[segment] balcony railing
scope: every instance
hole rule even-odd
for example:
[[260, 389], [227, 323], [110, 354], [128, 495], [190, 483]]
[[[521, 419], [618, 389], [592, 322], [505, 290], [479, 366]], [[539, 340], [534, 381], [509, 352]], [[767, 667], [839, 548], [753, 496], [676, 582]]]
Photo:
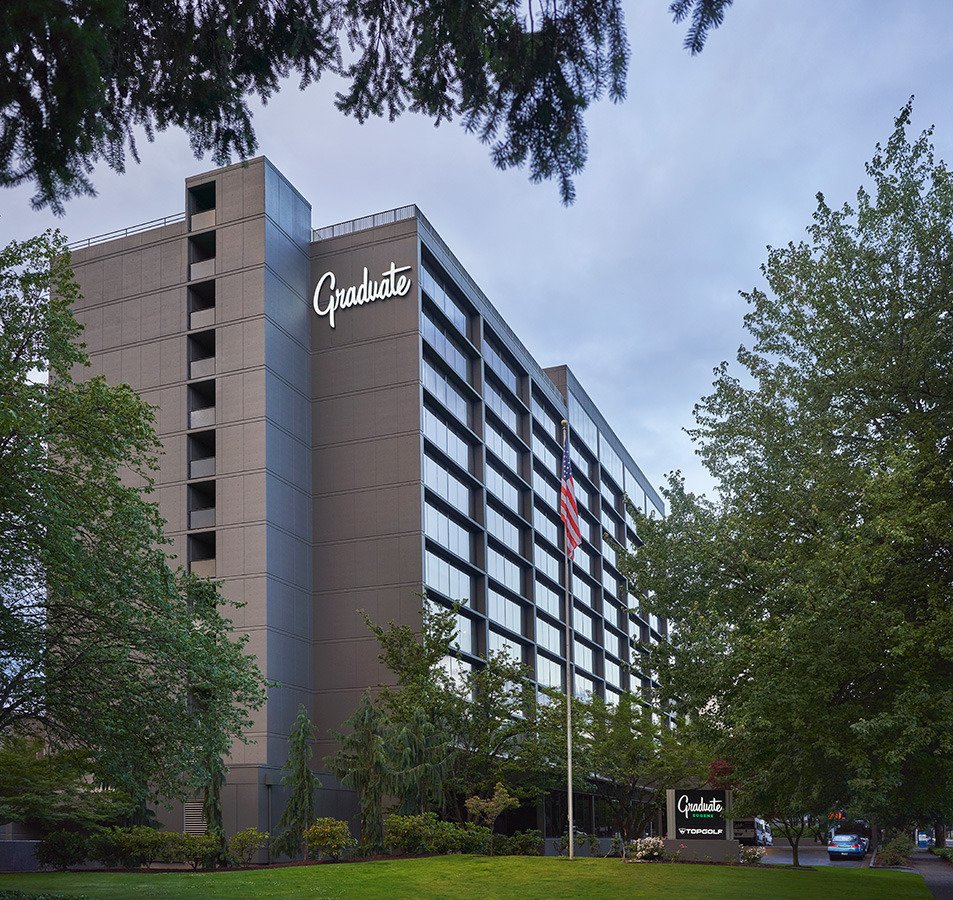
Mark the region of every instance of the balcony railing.
[[215, 276], [215, 258], [214, 257], [190, 264], [190, 280], [199, 280], [209, 278]]
[[190, 231], [202, 230], [214, 227], [216, 223], [216, 213], [215, 208], [201, 212], [192, 214], [190, 218]]
[[215, 356], [211, 356], [191, 361], [190, 366], [190, 378], [192, 379], [209, 377], [215, 374]]
[[191, 529], [204, 528], [211, 528], [215, 526], [216, 511], [214, 506], [209, 508], [197, 509], [191, 510], [189, 514], [189, 526]]
[[215, 424], [215, 407], [212, 406], [193, 410], [189, 413], [189, 427], [192, 429], [210, 427]]
[[212, 456], [203, 458], [191, 460], [189, 464], [189, 477], [193, 479], [213, 477], [216, 472], [216, 456]]
[[189, 324], [190, 329], [208, 328], [214, 326], [215, 322], [215, 307], [205, 309], [195, 310], [190, 313]]

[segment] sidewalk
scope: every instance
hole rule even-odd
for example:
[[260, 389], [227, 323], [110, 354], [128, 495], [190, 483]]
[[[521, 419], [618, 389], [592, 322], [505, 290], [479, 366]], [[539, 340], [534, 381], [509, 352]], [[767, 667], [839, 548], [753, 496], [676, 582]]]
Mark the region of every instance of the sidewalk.
[[926, 851], [916, 851], [911, 858], [912, 864], [923, 877], [935, 900], [953, 900], [953, 865]]

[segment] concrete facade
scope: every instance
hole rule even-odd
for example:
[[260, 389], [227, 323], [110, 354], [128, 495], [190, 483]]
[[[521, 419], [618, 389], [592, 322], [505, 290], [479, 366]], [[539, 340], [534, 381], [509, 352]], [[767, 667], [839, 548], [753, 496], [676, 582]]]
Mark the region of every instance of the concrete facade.
[[[76, 309], [92, 361], [90, 372], [133, 387], [155, 408], [164, 453], [155, 490], [176, 560], [196, 572], [220, 579], [226, 596], [244, 603], [234, 620], [274, 687], [247, 736], [232, 752], [224, 803], [227, 829], [274, 828], [283, 800], [278, 780], [295, 711], [303, 703], [318, 727], [317, 761], [335, 748], [334, 735], [363, 692], [386, 680], [376, 644], [357, 612], [363, 609], [377, 623], [419, 624], [422, 590], [438, 603], [465, 600], [456, 665], [476, 665], [489, 649], [508, 649], [521, 658], [541, 686], [566, 686], [565, 659], [561, 646], [563, 573], [558, 512], [560, 419], [568, 417], [573, 433], [573, 462], [586, 539], [573, 570], [576, 688], [612, 698], [628, 687], [651, 699], [651, 678], [639, 668], [644, 649], [665, 632], [665, 623], [633, 611], [604, 533], [629, 546], [639, 540], [622, 498], [661, 515], [662, 501], [568, 368], [540, 368], [416, 206], [311, 231], [311, 206], [265, 158], [186, 179], [183, 217], [74, 248], [74, 267], [84, 296]], [[328, 272], [341, 293], [364, 282], [400, 269], [410, 281], [405, 294], [336, 310], [334, 327], [320, 309], [330, 298]], [[353, 799], [323, 775], [322, 814], [352, 816]], [[179, 807], [166, 817], [169, 827], [182, 827]]]

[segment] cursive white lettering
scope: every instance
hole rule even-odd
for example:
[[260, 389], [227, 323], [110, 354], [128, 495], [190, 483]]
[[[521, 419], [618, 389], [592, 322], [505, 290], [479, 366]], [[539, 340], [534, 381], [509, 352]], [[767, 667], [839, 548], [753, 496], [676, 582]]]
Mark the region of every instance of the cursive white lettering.
[[[398, 267], [393, 261], [387, 270], [381, 273], [382, 277], [378, 280], [369, 279], [368, 269], [364, 266], [362, 283], [344, 288], [336, 288], [336, 277], [333, 272], [327, 272], [322, 275], [316, 286], [313, 297], [313, 307], [317, 315], [328, 318], [330, 327], [334, 328], [336, 324], [336, 313], [344, 309], [394, 297], [401, 297], [407, 295], [412, 283], [409, 275], [403, 274], [412, 270], [410, 265]], [[322, 299], [322, 293], [325, 289], [326, 304]]]

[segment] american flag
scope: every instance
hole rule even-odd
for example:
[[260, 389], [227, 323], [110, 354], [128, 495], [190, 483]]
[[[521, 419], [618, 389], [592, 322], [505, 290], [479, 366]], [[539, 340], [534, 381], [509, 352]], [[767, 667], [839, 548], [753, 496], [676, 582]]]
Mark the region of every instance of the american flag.
[[560, 516], [565, 526], [566, 544], [566, 552], [570, 559], [574, 557], [574, 550], [581, 542], [581, 535], [579, 523], [578, 509], [574, 494], [574, 484], [571, 465], [569, 437], [566, 433], [562, 463], [561, 486]]

